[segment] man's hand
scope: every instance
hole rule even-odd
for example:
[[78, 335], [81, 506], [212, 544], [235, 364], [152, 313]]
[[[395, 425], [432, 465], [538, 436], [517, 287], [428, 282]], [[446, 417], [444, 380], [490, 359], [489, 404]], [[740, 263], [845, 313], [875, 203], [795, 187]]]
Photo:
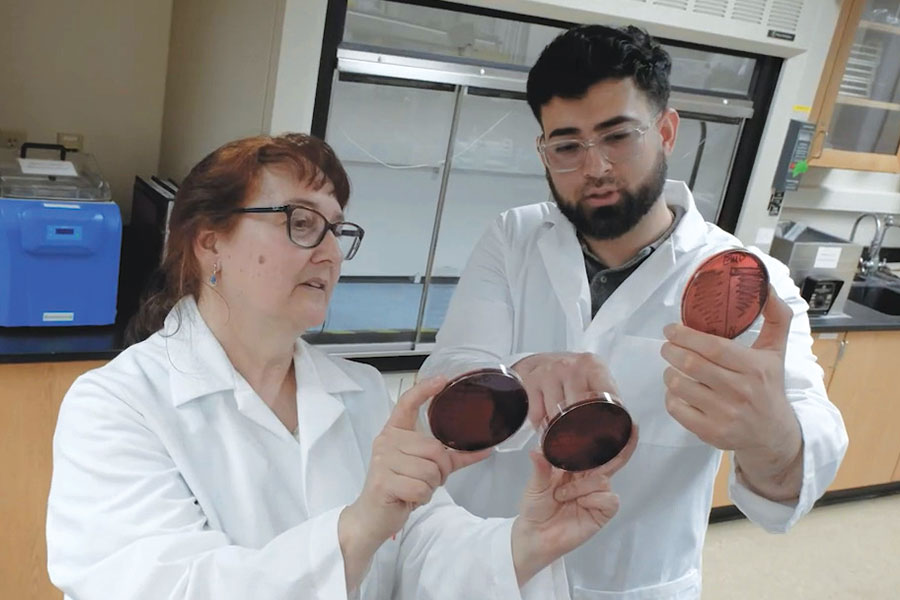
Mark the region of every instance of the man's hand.
[[564, 408], [602, 392], [608, 392], [616, 396], [620, 395], [607, 367], [592, 353], [580, 353], [562, 352], [534, 354], [519, 361], [512, 366], [522, 379], [529, 399], [528, 419], [536, 427], [540, 426], [545, 418], [552, 418]]
[[785, 394], [785, 359], [787, 340], [793, 313], [770, 286], [768, 300], [763, 312], [764, 324], [756, 341], [749, 349], [734, 341], [694, 330], [679, 324], [669, 324], [664, 330], [668, 342], [663, 345], [661, 355], [672, 365], [663, 373], [667, 388], [666, 407], [671, 416], [702, 440], [721, 449], [735, 451], [735, 461], [746, 483], [757, 492], [773, 500], [796, 499], [802, 480], [802, 437], [799, 424]]

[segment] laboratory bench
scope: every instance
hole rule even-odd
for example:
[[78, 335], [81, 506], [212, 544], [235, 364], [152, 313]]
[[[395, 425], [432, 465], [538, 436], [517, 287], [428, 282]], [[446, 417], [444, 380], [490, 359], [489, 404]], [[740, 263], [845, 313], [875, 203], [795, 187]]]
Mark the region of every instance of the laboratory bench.
[[[127, 318], [120, 318], [114, 325], [86, 327], [0, 327], [0, 363], [22, 363], [97, 360], [109, 361], [125, 348], [124, 335]], [[900, 317], [885, 314], [848, 299], [841, 315], [810, 316], [811, 329], [815, 333], [863, 331], [881, 331], [900, 330]], [[424, 359], [424, 355], [391, 357], [364, 357], [352, 359], [368, 363], [385, 372], [415, 370]]]

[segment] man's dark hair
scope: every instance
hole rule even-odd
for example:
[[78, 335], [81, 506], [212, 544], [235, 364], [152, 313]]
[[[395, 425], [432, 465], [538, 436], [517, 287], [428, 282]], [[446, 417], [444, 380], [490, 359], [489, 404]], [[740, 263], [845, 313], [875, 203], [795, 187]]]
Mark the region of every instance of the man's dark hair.
[[632, 78], [637, 88], [645, 93], [652, 106], [660, 110], [666, 107], [670, 91], [669, 76], [671, 69], [671, 57], [645, 30], [632, 26], [613, 28], [600, 25], [583, 25], [564, 32], [555, 38], [543, 51], [530, 71], [527, 83], [527, 100], [539, 123], [541, 107], [555, 97], [576, 99], [584, 96], [590, 86], [607, 79]]

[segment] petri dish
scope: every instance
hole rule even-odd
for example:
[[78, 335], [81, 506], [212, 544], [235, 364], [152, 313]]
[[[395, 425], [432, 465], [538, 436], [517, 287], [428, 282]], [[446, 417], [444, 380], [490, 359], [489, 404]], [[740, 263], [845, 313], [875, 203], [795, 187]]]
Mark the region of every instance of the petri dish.
[[602, 393], [567, 407], [549, 421], [542, 436], [542, 451], [550, 464], [563, 470], [577, 472], [591, 469], [601, 466], [619, 454], [629, 440], [632, 429], [632, 418], [620, 401], [609, 393]]
[[428, 424], [434, 437], [449, 448], [461, 451], [478, 451], [493, 447], [511, 437], [524, 424], [528, 411], [528, 398], [519, 375], [503, 366], [482, 368], [464, 373], [450, 380], [445, 387], [431, 399], [427, 409]]
[[703, 332], [731, 339], [746, 331], [761, 313], [768, 297], [769, 277], [764, 264], [758, 256], [744, 249], [730, 249], [710, 256], [695, 270], [684, 290], [681, 307], [682, 322], [687, 326]]

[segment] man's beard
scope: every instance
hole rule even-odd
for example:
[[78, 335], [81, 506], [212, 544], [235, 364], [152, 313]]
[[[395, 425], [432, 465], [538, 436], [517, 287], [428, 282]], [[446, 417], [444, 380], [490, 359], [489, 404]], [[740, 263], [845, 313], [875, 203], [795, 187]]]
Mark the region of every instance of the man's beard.
[[[634, 192], [624, 189], [617, 189], [619, 198], [615, 205], [592, 207], [584, 205], [577, 198], [573, 203], [563, 199], [554, 185], [549, 173], [545, 174], [552, 194], [560, 210], [572, 223], [581, 235], [588, 238], [603, 240], [618, 238], [634, 228], [650, 210], [662, 193], [667, 173], [667, 164], [664, 153], [660, 151], [653, 167], [647, 177]], [[601, 187], [605, 185], [615, 185], [613, 178], [603, 178], [591, 182], [590, 187]]]

